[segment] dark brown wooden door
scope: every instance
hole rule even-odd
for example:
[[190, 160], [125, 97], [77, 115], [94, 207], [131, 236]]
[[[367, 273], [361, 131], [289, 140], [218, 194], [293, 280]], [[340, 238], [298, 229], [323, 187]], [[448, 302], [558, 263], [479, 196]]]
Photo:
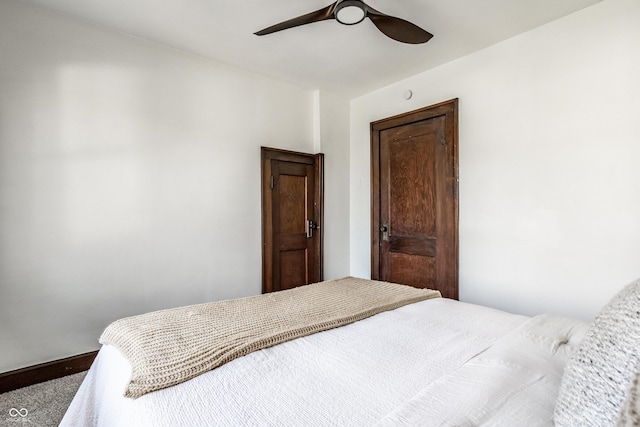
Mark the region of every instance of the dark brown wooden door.
[[424, 288], [438, 289], [445, 297], [458, 298], [458, 225], [457, 180], [457, 99], [442, 104], [372, 123], [371, 127], [372, 143], [372, 278]]
[[322, 280], [322, 212], [322, 182], [323, 156], [272, 149], [262, 147], [263, 251], [263, 293], [288, 289]]

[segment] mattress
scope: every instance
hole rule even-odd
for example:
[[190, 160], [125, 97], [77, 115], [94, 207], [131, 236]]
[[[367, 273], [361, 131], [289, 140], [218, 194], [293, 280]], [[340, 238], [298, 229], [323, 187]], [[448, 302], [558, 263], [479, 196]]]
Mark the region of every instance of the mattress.
[[530, 318], [444, 298], [438, 298], [412, 304], [341, 327], [300, 338], [246, 355], [186, 382], [133, 399], [124, 397], [123, 393], [131, 375], [131, 366], [117, 349], [109, 345], [103, 346], [62, 421], [61, 426], [269, 426], [476, 425], [552, 425], [551, 418], [564, 364], [584, 335], [588, 325], [579, 321], [547, 316]]

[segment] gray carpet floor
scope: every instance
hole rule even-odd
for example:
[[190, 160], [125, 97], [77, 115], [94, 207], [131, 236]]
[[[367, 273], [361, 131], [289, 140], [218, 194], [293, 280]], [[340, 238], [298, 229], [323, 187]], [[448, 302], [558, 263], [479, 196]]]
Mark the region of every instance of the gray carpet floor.
[[76, 374], [0, 394], [0, 426], [23, 426], [41, 427], [58, 426], [76, 392], [85, 376], [86, 372]]

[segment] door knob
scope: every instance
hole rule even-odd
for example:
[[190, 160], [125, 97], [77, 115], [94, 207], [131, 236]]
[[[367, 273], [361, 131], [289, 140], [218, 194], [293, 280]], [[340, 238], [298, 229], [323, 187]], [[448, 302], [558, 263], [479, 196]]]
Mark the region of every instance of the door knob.
[[387, 240], [389, 239], [388, 227], [387, 226], [383, 224], [379, 229], [382, 233], [382, 240], [388, 241]]
[[313, 230], [315, 230], [319, 228], [319, 226], [312, 221], [314, 220], [307, 220], [306, 223], [307, 223], [306, 232], [306, 237], [308, 238], [312, 238], [313, 236]]

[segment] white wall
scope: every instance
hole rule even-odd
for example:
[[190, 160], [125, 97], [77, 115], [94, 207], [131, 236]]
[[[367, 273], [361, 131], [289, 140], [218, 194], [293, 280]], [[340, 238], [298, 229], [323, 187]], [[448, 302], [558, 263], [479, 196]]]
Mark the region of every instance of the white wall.
[[[340, 224], [326, 230], [328, 248], [348, 248], [348, 186], [340, 187], [349, 165], [339, 145], [348, 137], [348, 101], [322, 96], [322, 121], [335, 119], [325, 105], [347, 111], [340, 124], [326, 123], [314, 130], [314, 93], [77, 21], [12, 0], [0, 1], [0, 372], [97, 349], [97, 338], [105, 326], [116, 318], [162, 308], [261, 293], [260, 145], [313, 153], [316, 130], [326, 143], [327, 219]], [[327, 257], [328, 276], [348, 274], [348, 249], [341, 249], [346, 261]]]
[[[640, 68], [640, 3], [636, 0], [606, 0], [594, 6], [458, 60], [351, 101], [351, 273], [365, 278], [370, 276], [369, 122], [458, 97], [460, 102], [460, 299], [526, 314], [548, 312], [590, 319], [618, 289], [640, 276]], [[414, 97], [408, 102], [402, 97], [406, 89], [413, 89]]]
[[325, 202], [324, 259], [324, 279], [329, 280], [344, 277], [350, 275], [349, 250], [349, 111], [350, 106], [348, 100], [326, 92], [315, 91], [314, 96], [314, 112], [315, 125], [314, 142], [317, 150], [325, 153], [325, 179], [324, 184]]

